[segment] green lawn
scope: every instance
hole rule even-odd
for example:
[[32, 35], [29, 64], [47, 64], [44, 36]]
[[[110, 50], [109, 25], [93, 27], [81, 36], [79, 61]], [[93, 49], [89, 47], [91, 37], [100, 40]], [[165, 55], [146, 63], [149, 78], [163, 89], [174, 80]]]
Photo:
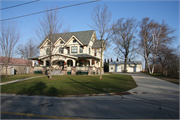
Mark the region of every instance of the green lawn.
[[160, 73], [155, 73], [151, 74], [146, 72], [142, 72], [145, 74], [150, 75], [154, 77], [160, 78], [160, 79], [168, 81], [179, 85], [179, 79], [168, 77]]
[[20, 79], [31, 77], [37, 76], [41, 76], [43, 74], [20, 74], [16, 75], [8, 75], [6, 78], [5, 75], [2, 75], [1, 78], [1, 83], [15, 80]]
[[114, 92], [118, 93], [119, 92], [124, 92], [136, 87], [137, 87], [136, 83], [130, 75], [123, 75], [114, 74], [110, 75], [103, 75], [103, 79], [101, 80], [100, 81], [99, 76], [76, 76], [78, 75], [72, 76], [68, 75], [64, 76], [55, 76], [50, 80], [46, 77], [35, 78], [30, 80], [22, 81], [21, 82], [4, 85], [1, 86], [1, 92], [4, 93], [22, 94], [33, 95], [40, 95], [57, 96], [72, 95], [89, 94], [108, 93]]

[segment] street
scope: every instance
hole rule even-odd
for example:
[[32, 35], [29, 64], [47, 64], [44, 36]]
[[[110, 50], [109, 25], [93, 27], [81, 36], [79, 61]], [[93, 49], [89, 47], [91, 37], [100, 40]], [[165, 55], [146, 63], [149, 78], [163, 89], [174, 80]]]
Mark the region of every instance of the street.
[[119, 96], [100, 96], [78, 97], [68, 97], [60, 98], [56, 97], [36, 96], [15, 95], [11, 95], [3, 94], [1, 96], [1, 119], [41, 119], [47, 119], [51, 118], [60, 119], [76, 118], [91, 119], [179, 119], [179, 93], [157, 93], [155, 94], [135, 94]]

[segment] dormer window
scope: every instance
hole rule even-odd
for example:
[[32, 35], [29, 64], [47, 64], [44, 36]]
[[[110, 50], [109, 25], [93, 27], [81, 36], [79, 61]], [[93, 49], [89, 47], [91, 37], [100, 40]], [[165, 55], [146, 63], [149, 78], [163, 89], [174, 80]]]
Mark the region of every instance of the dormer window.
[[73, 42], [74, 44], [76, 41], [76, 39], [74, 39]]
[[51, 42], [48, 42], [48, 45], [51, 45]]

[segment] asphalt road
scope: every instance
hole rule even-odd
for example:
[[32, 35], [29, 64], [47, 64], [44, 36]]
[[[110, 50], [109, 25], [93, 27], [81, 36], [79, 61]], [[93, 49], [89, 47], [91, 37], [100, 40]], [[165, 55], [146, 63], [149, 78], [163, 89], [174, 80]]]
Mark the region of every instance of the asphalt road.
[[59, 119], [80, 118], [87, 119], [179, 119], [179, 93], [166, 93], [152, 94], [136, 94], [120, 96], [100, 96], [78, 97], [67, 97], [61, 98], [55, 97], [35, 96], [13, 95], [9, 95], [1, 94], [1, 119], [40, 119], [40, 118], [44, 119], [48, 119], [52, 118]]

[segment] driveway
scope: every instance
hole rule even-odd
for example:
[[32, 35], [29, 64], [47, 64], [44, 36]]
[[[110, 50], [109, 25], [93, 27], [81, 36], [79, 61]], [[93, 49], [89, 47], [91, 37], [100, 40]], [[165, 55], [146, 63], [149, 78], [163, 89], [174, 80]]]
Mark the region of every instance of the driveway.
[[[126, 92], [135, 93], [178, 93], [179, 91], [179, 85], [163, 80], [157, 78], [141, 73], [124, 73], [130, 75], [131, 75], [135, 81], [138, 86], [138, 87], [135, 88], [128, 91]], [[118, 73], [121, 74], [125, 74], [123, 73]]]

